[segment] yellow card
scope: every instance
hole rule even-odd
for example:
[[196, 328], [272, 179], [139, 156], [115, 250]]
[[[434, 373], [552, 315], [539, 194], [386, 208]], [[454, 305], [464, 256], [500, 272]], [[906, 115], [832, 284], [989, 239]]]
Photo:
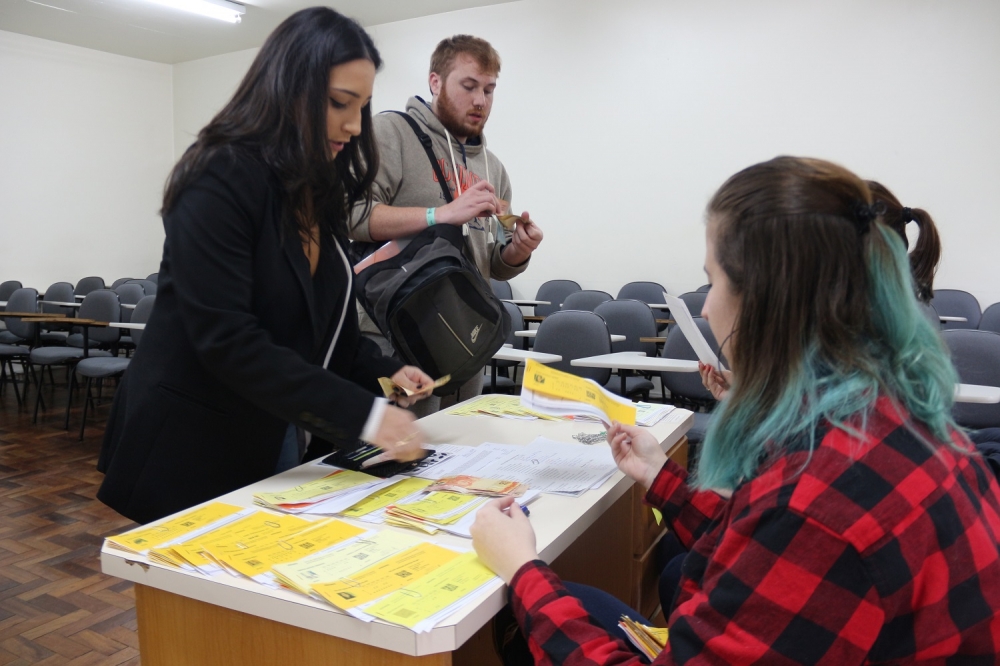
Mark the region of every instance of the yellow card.
[[296, 516], [279, 516], [263, 511], [256, 511], [250, 515], [193, 539], [173, 546], [173, 554], [194, 567], [210, 567], [213, 563], [212, 559], [206, 556], [208, 549], [217, 546], [221, 549], [229, 545], [247, 542], [253, 543], [270, 535], [286, 535], [302, 529], [312, 523]]
[[461, 555], [402, 589], [395, 591], [384, 598], [363, 609], [365, 613], [394, 624], [399, 624], [410, 628], [438, 613], [476, 590], [495, 577], [494, 573], [481, 563], [474, 552]]
[[142, 554], [151, 549], [210, 525], [218, 521], [241, 511], [241, 507], [221, 503], [213, 502], [156, 525], [140, 527], [120, 535], [108, 537], [107, 541], [115, 548], [138, 554]]
[[417, 391], [405, 388], [399, 385], [391, 379], [386, 377], [379, 377], [378, 381], [386, 398], [390, 398], [396, 395], [403, 394], [408, 396], [429, 394], [435, 389], [445, 385], [452, 380], [450, 375], [445, 375]]
[[254, 499], [269, 505], [293, 504], [304, 503], [319, 497], [364, 484], [378, 481], [378, 478], [361, 472], [342, 470], [338, 470], [326, 476], [289, 489], [284, 491], [273, 493], [259, 493], [254, 495]]
[[408, 478], [392, 485], [360, 501], [340, 514], [346, 517], [355, 518], [369, 514], [377, 510], [382, 509], [431, 485], [434, 481], [417, 478]]
[[215, 555], [217, 548], [210, 551], [212, 555], [243, 575], [251, 578], [271, 570], [274, 565], [297, 560], [364, 533], [368, 530], [334, 519], [326, 519], [284, 537], [269, 539], [238, 550], [231, 550], [225, 554]]
[[416, 502], [391, 506], [386, 513], [390, 515], [398, 515], [445, 524], [453, 523], [470, 511], [483, 503], [484, 498], [473, 495], [435, 491], [428, 494]]
[[635, 425], [636, 408], [632, 405], [617, 401], [586, 379], [550, 367], [529, 358], [524, 374], [522, 386], [528, 390], [548, 396], [583, 403], [596, 408], [605, 414], [609, 420], [615, 420], [627, 425]]
[[418, 537], [390, 531], [382, 531], [340, 546], [335, 546], [293, 562], [275, 565], [272, 570], [276, 578], [286, 586], [308, 595], [312, 586], [317, 583], [335, 581], [353, 574], [384, 559], [420, 543]]
[[313, 584], [313, 590], [332, 604], [344, 610], [372, 601], [401, 588], [419, 579], [459, 556], [457, 552], [429, 543], [424, 543], [382, 561], [349, 577], [332, 582]]

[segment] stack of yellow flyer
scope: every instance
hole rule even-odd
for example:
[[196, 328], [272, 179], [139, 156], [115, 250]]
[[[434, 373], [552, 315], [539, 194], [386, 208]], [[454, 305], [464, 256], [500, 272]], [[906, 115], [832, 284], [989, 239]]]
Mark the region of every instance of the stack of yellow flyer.
[[554, 416], [567, 417], [582, 416], [598, 418], [608, 427], [613, 420], [628, 425], [636, 425], [636, 408], [633, 403], [606, 390], [594, 381], [563, 372], [529, 359], [525, 369], [520, 399], [521, 405], [529, 409]]
[[373, 602], [361, 606], [359, 610], [366, 614], [394, 624], [405, 626], [418, 633], [426, 632], [467, 604], [469, 599], [502, 584], [499, 578], [480, 561], [473, 551], [456, 557], [413, 583]]
[[333, 581], [313, 583], [312, 591], [333, 605], [361, 619], [370, 620], [371, 616], [360, 611], [355, 607], [371, 602], [397, 590], [404, 588], [460, 556], [459, 552], [431, 543], [422, 543], [350, 575]]
[[150, 526], [142, 526], [120, 535], [108, 537], [106, 540], [110, 547], [132, 554], [145, 555], [152, 548], [162, 547], [181, 540], [189, 539], [233, 521], [252, 511], [235, 506], [217, 502], [213, 502], [194, 509], [172, 519]]
[[339, 470], [326, 476], [280, 492], [258, 493], [254, 495], [254, 503], [260, 506], [289, 513], [308, 513], [334, 515], [353, 505], [370, 493], [390, 485], [396, 481], [383, 479], [357, 471]]
[[518, 397], [498, 394], [488, 394], [457, 406], [447, 413], [460, 416], [485, 415], [517, 420], [533, 420], [537, 419], [555, 421], [561, 419], [528, 409], [522, 406]]
[[391, 505], [386, 510], [385, 519], [387, 524], [404, 527], [409, 527], [433, 534], [456, 522], [467, 514], [477, 509], [492, 498], [482, 496], [435, 491], [428, 493], [413, 502]]
[[412, 535], [388, 531], [377, 532], [369, 531], [353, 539], [295, 561], [276, 565], [272, 569], [274, 576], [281, 585], [306, 595], [313, 596], [312, 586], [320, 583], [337, 581], [401, 552], [420, 543], [420, 539]]
[[668, 629], [648, 626], [634, 621], [622, 614], [619, 626], [625, 633], [629, 639], [650, 661], [654, 660], [665, 647], [668, 639]]
[[425, 489], [434, 482], [430, 480], [418, 478], [406, 478], [366, 497], [340, 513], [345, 517], [356, 518], [366, 522], [379, 523], [384, 522], [384, 510], [389, 506], [395, 503], [403, 503], [415, 499], [422, 494]]

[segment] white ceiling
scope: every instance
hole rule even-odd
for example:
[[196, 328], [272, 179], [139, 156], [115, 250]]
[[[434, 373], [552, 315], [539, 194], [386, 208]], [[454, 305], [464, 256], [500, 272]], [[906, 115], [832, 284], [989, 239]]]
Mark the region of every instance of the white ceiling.
[[[162, 6], [146, 0], [0, 0], [0, 30], [8, 31], [147, 60], [165, 63], [176, 63], [260, 46], [266, 37], [282, 20], [295, 11], [318, 4], [307, 0], [247, 0], [241, 24], [233, 24]], [[374, 25], [473, 7], [500, 4], [514, 0], [338, 0], [334, 8], [366, 25]]]

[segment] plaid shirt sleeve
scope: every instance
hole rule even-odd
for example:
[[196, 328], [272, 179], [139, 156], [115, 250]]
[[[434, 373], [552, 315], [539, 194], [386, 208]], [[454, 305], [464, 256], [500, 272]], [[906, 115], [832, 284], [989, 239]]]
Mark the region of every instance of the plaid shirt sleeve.
[[[685, 566], [704, 568], [700, 587], [689, 590], [670, 618], [670, 642], [654, 664], [722, 664], [768, 662], [847, 664], [862, 662], [879, 633], [884, 616], [860, 556], [849, 544], [818, 524], [784, 508], [750, 516], [731, 522], [707, 558], [694, 551]], [[511, 583], [512, 605], [538, 664], [570, 664], [575, 665], [640, 663], [635, 654], [601, 629], [542, 562], [532, 562], [522, 568]]]
[[671, 530], [685, 548], [690, 550], [697, 539], [712, 526], [728, 505], [728, 500], [716, 492], [710, 491], [695, 491], [687, 482], [688, 472], [675, 462], [668, 459], [649, 490], [645, 498], [646, 503], [661, 511]]

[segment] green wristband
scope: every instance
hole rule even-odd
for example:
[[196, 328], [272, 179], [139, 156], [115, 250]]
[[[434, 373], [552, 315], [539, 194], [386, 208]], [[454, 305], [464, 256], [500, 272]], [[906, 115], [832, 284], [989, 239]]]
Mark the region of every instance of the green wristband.
[[431, 207], [426, 209], [426, 221], [428, 227], [436, 225], [435, 214], [435, 208]]

